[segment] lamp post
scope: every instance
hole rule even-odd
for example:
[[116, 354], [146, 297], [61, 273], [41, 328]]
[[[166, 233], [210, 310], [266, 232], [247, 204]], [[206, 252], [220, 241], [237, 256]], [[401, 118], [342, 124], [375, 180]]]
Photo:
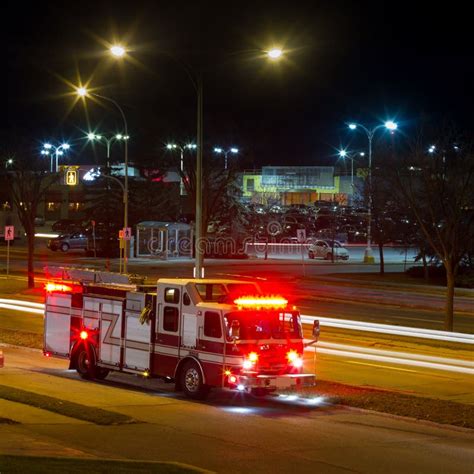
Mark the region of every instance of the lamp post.
[[41, 154], [45, 156], [50, 156], [50, 172], [53, 172], [53, 163], [55, 157], [55, 165], [54, 172], [58, 172], [58, 157], [63, 155], [65, 151], [70, 150], [70, 145], [66, 143], [63, 143], [57, 146], [55, 146], [50, 143], [44, 143], [42, 151], [41, 149]]
[[165, 145], [168, 150], [173, 150], [180, 149], [180, 168], [181, 172], [180, 181], [180, 196], [185, 196], [186, 194], [183, 177], [184, 175], [184, 153], [186, 149], [191, 150], [195, 150], [198, 146], [195, 144], [187, 144], [183, 146], [178, 144], [173, 143]]
[[92, 132], [87, 134], [87, 139], [91, 141], [97, 140], [100, 143], [105, 143], [107, 152], [106, 169], [109, 170], [110, 166], [110, 154], [111, 146], [114, 141], [125, 141], [129, 139], [128, 135], [117, 134], [112, 136], [108, 138], [102, 135], [96, 134]]
[[[193, 86], [196, 92], [197, 98], [197, 126], [196, 149], [197, 153], [196, 158], [196, 185], [195, 234], [195, 257], [194, 278], [204, 278], [204, 269], [203, 265], [204, 257], [204, 252], [202, 246], [202, 229], [203, 225], [202, 218], [202, 163], [203, 141], [203, 78], [202, 69], [194, 73], [189, 66], [178, 60], [172, 54], [166, 54], [172, 59], [185, 71]], [[284, 53], [280, 48], [275, 47], [265, 52], [270, 61], [278, 61], [283, 57]], [[116, 58], [122, 58], [126, 53], [125, 47], [118, 45], [110, 47], [110, 51]]]
[[364, 152], [352, 153], [349, 152], [345, 149], [341, 149], [338, 153], [340, 157], [344, 160], [347, 158], [350, 159], [351, 163], [351, 186], [353, 191], [354, 185], [354, 162], [355, 158], [354, 157], [356, 154], [361, 157], [362, 157], [366, 156]]
[[398, 126], [394, 121], [387, 121], [384, 123], [376, 126], [370, 129], [359, 123], [351, 123], [348, 125], [350, 130], [362, 129], [366, 133], [369, 144], [369, 164], [368, 185], [369, 191], [368, 214], [367, 239], [367, 247], [364, 254], [364, 263], [374, 263], [374, 258], [372, 254], [371, 241], [371, 229], [372, 207], [372, 144], [373, 138], [377, 130], [384, 128], [394, 132]]
[[[125, 137], [128, 137], [128, 127], [125, 115], [121, 107], [114, 99], [95, 93], [89, 92], [85, 87], [79, 87], [77, 90], [78, 95], [82, 97], [93, 96], [111, 103], [118, 109], [123, 120], [124, 124]], [[125, 169], [124, 182], [124, 229], [128, 228], [128, 144], [128, 139], [124, 139], [124, 146]], [[127, 273], [128, 254], [128, 241], [125, 241], [124, 251], [125, 253], [124, 258], [123, 269], [124, 273]]]
[[226, 169], [227, 171], [228, 165], [228, 158], [227, 158], [229, 153], [236, 154], [240, 151], [235, 147], [232, 147], [227, 150], [223, 150], [223, 149], [219, 147], [215, 147], [213, 151], [217, 154], [223, 154], [225, 158], [225, 164], [224, 169]]

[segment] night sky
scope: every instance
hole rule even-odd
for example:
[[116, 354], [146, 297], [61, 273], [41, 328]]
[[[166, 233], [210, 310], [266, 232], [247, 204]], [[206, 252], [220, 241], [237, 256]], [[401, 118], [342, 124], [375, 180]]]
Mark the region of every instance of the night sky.
[[[114, 98], [122, 105], [129, 122], [131, 160], [160, 159], [166, 142], [195, 140], [195, 94], [192, 84], [181, 67], [168, 53], [197, 70], [202, 68], [204, 80], [204, 136], [206, 145], [237, 146], [242, 149], [241, 166], [246, 168], [272, 164], [334, 164], [336, 148], [341, 144], [360, 149], [365, 146], [364, 136], [354, 138], [343, 124], [353, 119], [371, 126], [391, 117], [399, 122], [400, 134], [410, 138], [424, 118], [433, 125], [452, 119], [462, 129], [472, 129], [471, 111], [474, 93], [471, 16], [467, 8], [453, 2], [423, 4], [419, 2], [311, 2], [313, 6], [303, 6], [303, 2], [220, 2], [217, 8], [206, 2], [34, 2], [9, 1], [4, 8], [2, 31], [4, 47], [7, 51], [3, 77], [7, 93], [7, 111], [2, 116], [3, 143], [13, 138], [37, 141], [39, 149], [43, 140], [58, 142], [66, 138], [74, 147], [70, 162], [90, 161], [95, 154], [82, 137], [88, 131], [99, 131], [104, 134], [122, 131], [120, 118], [112, 108], [90, 102], [75, 103], [70, 84], [89, 81], [97, 92]], [[287, 52], [285, 60], [273, 65], [254, 52], [277, 44]], [[128, 59], [114, 61], [103, 52], [115, 39], [128, 47]]]

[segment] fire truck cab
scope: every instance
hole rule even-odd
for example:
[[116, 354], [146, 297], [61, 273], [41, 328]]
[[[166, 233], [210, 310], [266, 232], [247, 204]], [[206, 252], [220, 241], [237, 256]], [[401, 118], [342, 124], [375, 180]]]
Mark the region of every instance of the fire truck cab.
[[[175, 381], [176, 388], [192, 398], [204, 398], [211, 387], [220, 387], [262, 395], [282, 388], [287, 389], [315, 384], [315, 375], [303, 373], [304, 341], [299, 311], [289, 308], [285, 298], [263, 295], [258, 285], [249, 281], [208, 279], [183, 279], [159, 279], [155, 285], [61, 281], [51, 282], [46, 287], [44, 355], [70, 359], [70, 366], [86, 379], [104, 379], [111, 370]], [[313, 333], [316, 342], [319, 332], [319, 323], [315, 322]]]

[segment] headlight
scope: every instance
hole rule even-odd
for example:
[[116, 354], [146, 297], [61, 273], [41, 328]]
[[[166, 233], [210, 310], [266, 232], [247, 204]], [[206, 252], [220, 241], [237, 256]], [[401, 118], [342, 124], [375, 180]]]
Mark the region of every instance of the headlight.
[[287, 353], [287, 357], [289, 364], [293, 365], [293, 367], [297, 368], [301, 368], [303, 365], [303, 361], [302, 357], [298, 354], [298, 352], [294, 350], [291, 350]]

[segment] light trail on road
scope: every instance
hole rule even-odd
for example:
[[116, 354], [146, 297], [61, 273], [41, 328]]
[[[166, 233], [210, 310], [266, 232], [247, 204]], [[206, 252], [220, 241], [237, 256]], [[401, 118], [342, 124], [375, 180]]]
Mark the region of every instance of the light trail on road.
[[410, 337], [452, 342], [474, 345], [474, 335], [462, 333], [449, 332], [443, 331], [403, 326], [390, 325], [375, 323], [350, 320], [321, 317], [322, 316], [301, 315], [302, 322], [306, 324], [312, 324], [315, 319], [319, 320], [321, 327], [331, 327], [349, 330], [371, 332], [385, 334], [398, 335]]
[[[404, 365], [427, 368], [444, 371], [461, 373], [474, 375], [474, 362], [460, 359], [443, 358], [403, 352], [390, 351], [356, 346], [319, 341], [316, 347], [307, 347], [306, 351], [343, 357], [375, 361], [385, 363], [390, 363], [400, 365]], [[392, 367], [384, 367], [389, 369]]]

